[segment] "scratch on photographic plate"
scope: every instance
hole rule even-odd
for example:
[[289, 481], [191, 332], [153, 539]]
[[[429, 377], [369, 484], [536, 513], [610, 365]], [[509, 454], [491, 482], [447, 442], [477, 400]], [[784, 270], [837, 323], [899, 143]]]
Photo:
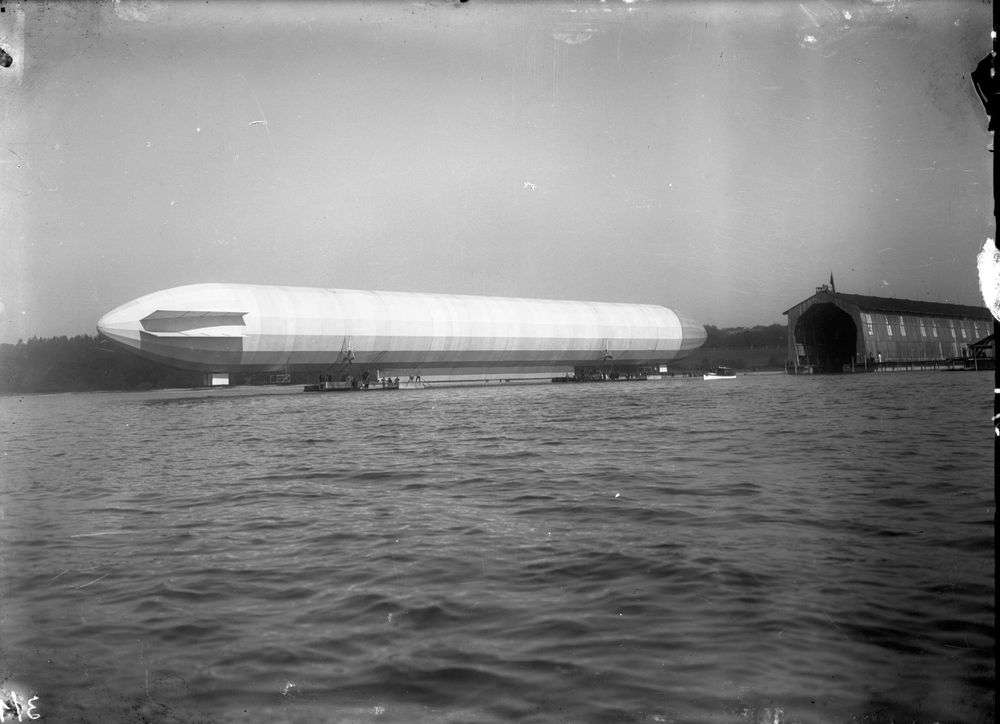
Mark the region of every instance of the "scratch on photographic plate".
[[250, 122], [250, 126], [257, 125], [262, 125], [265, 129], [276, 165], [278, 164], [278, 157], [275, 145], [272, 137], [267, 119], [262, 106], [252, 86], [244, 75], [240, 72], [240, 76], [248, 88], [257, 106], [260, 113], [260, 119]]
[[109, 572], [85, 584], [76, 587], [78, 590], [89, 586], [100, 581], [107, 577], [111, 573]]

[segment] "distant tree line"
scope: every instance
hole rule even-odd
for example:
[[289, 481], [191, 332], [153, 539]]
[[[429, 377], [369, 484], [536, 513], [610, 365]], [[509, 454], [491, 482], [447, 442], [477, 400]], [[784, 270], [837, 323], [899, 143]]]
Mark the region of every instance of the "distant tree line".
[[102, 390], [138, 390], [172, 387], [189, 387], [201, 384], [201, 373], [174, 369], [142, 358], [92, 336], [81, 335], [72, 337], [32, 338], [26, 342], [19, 340], [17, 344], [0, 344], [0, 394], [23, 393], [72, 392]]
[[[176, 387], [194, 387], [203, 383], [202, 373], [172, 368], [140, 357], [93, 336], [80, 335], [74, 337], [34, 338], [14, 344], [0, 344], [0, 394], [67, 392], [106, 390], [141, 390]], [[720, 365], [743, 369], [760, 368], [781, 368], [785, 354], [786, 326], [777, 324], [767, 326], [728, 328], [706, 327], [707, 336], [706, 345], [690, 357], [671, 366], [681, 369], [705, 369]]]
[[686, 370], [707, 370], [721, 365], [743, 370], [783, 369], [786, 355], [787, 325], [773, 324], [765, 326], [721, 328], [710, 325], [705, 326], [707, 336], [705, 345], [692, 355], [672, 365], [675, 369]]
[[766, 326], [724, 328], [720, 329], [709, 324], [705, 327], [707, 334], [705, 349], [739, 348], [752, 349], [778, 349], [785, 350], [787, 337], [787, 325], [773, 324]]

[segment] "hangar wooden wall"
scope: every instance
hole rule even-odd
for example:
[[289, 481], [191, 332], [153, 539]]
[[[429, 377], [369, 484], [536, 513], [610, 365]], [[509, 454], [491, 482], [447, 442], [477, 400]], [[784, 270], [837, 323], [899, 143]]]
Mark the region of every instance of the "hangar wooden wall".
[[[907, 363], [936, 363], [965, 356], [970, 345], [992, 333], [992, 318], [988, 310], [979, 307], [838, 293], [825, 285], [817, 288], [816, 293], [783, 313], [788, 317], [788, 364], [792, 367], [811, 367], [820, 372], [838, 372], [851, 363], [855, 366], [896, 365]], [[847, 338], [849, 330], [853, 332], [853, 341]]]

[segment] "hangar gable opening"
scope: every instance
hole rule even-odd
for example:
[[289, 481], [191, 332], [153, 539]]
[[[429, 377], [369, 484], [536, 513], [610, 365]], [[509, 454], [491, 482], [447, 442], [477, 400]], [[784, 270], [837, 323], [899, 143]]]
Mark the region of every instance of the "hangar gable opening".
[[820, 303], [812, 306], [801, 315], [795, 324], [794, 335], [800, 365], [813, 365], [815, 371], [823, 373], [839, 373], [855, 359], [857, 340], [857, 326], [850, 315], [832, 303]]

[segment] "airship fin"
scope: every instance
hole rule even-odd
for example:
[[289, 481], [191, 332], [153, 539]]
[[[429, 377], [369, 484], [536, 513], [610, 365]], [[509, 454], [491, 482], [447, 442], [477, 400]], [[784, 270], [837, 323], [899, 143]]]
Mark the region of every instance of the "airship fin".
[[206, 333], [212, 336], [236, 336], [241, 333], [235, 330], [231, 335], [213, 328], [245, 326], [244, 316], [247, 312], [230, 312], [187, 310], [156, 310], [140, 320], [143, 330], [154, 335], [165, 334], [191, 334]]

